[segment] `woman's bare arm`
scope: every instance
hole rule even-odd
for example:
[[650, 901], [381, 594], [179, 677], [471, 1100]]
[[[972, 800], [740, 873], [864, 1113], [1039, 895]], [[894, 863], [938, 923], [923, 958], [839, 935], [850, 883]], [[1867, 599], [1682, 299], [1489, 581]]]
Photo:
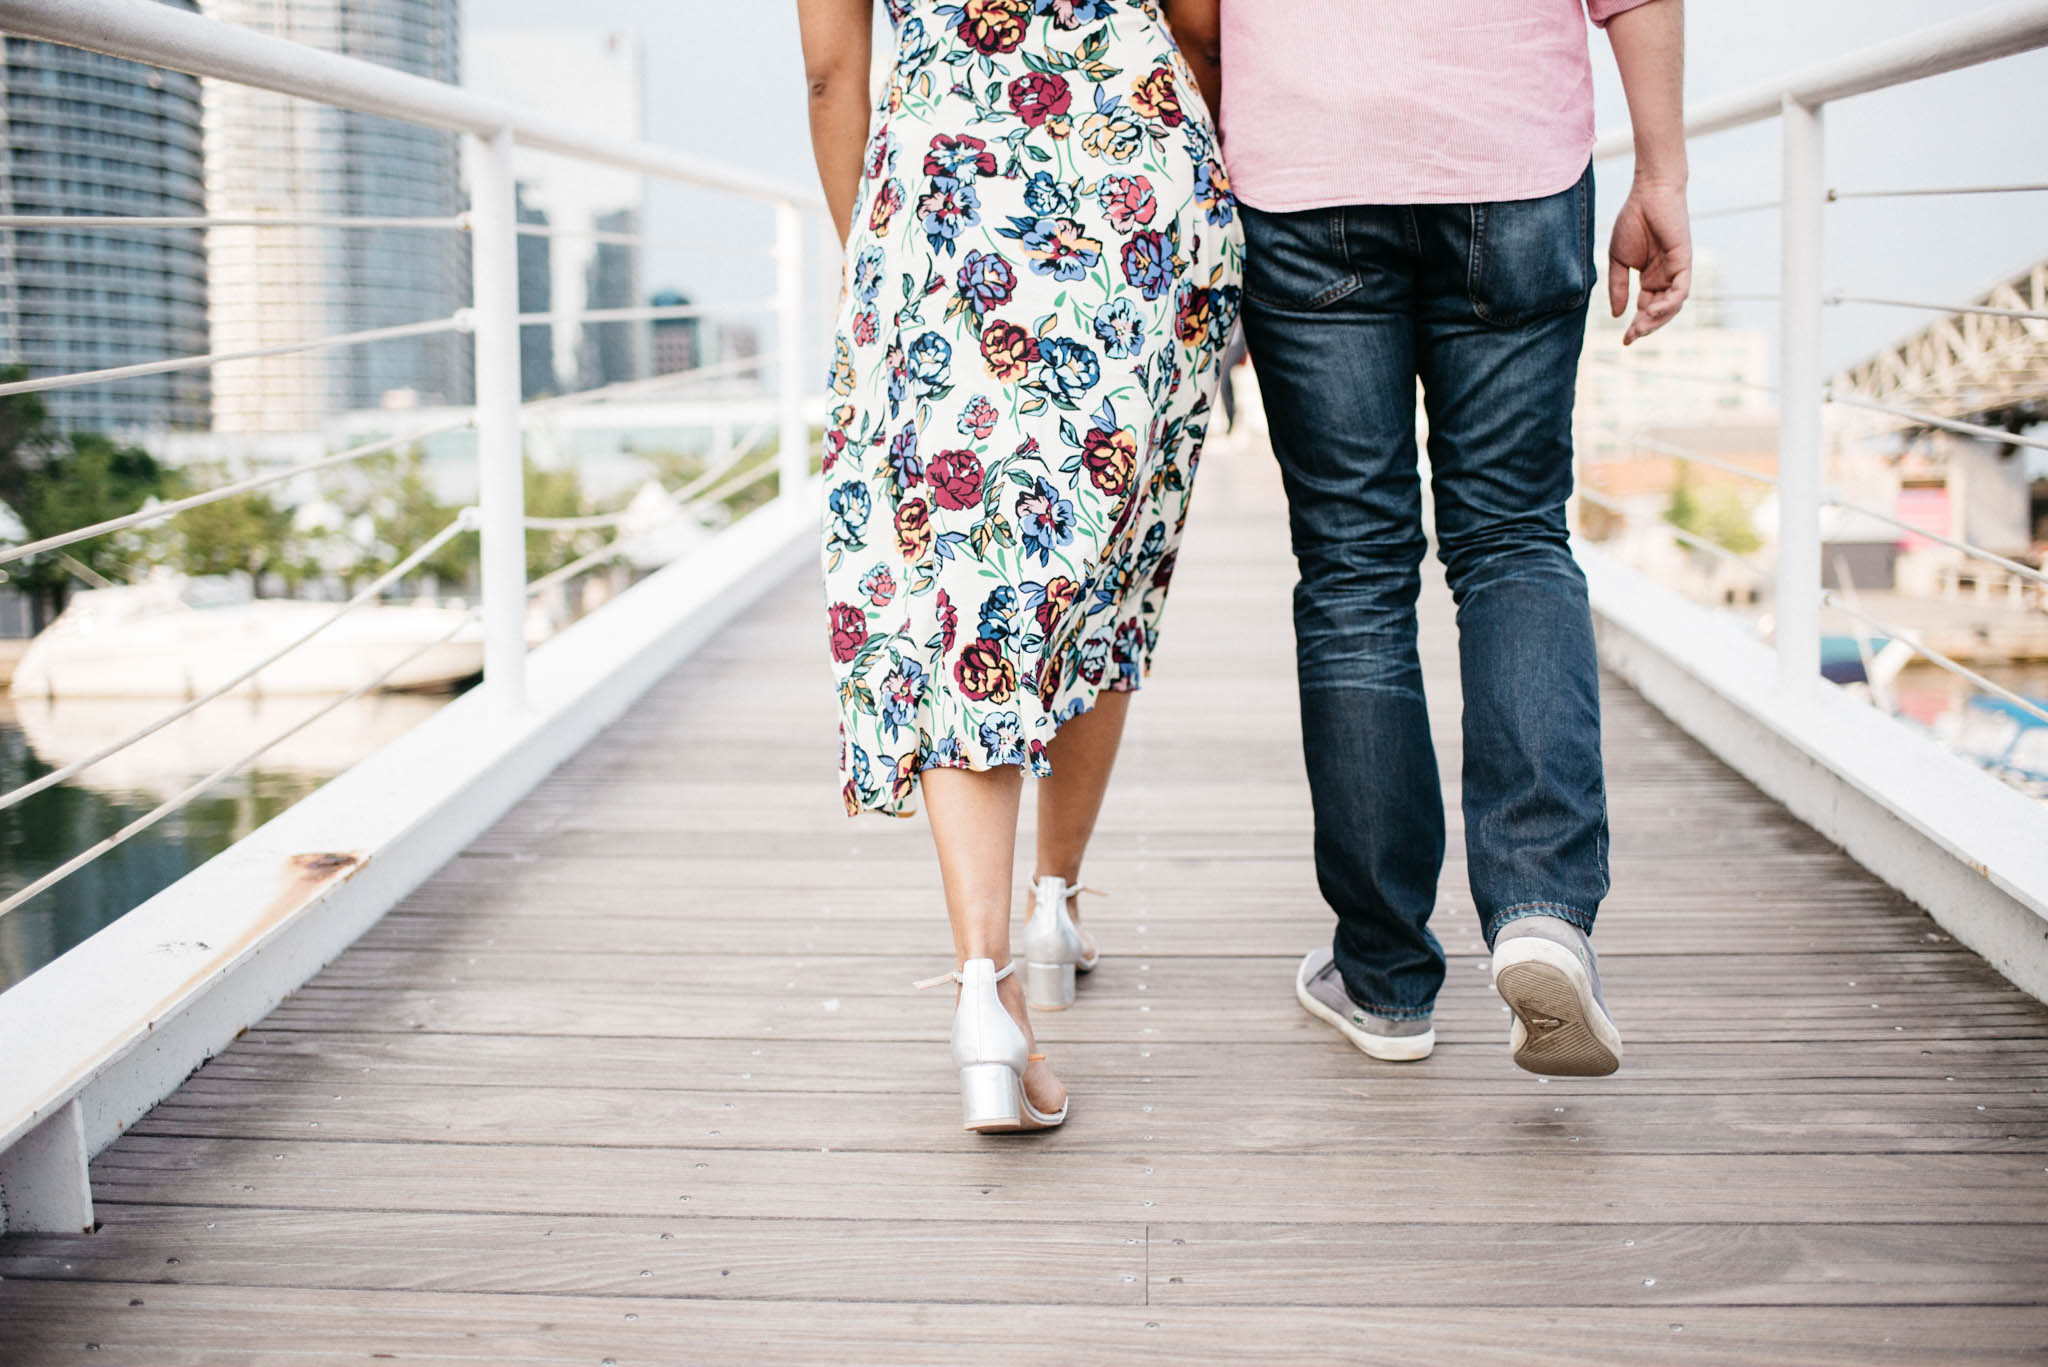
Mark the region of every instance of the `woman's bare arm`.
[[1221, 119], [1220, 0], [1168, 0], [1167, 9], [1168, 22], [1214, 118]]
[[872, 0], [798, 0], [798, 13], [808, 89], [809, 119], [815, 158], [827, 203], [843, 245], [849, 236], [853, 206], [857, 196], [870, 111], [869, 87], [873, 14]]

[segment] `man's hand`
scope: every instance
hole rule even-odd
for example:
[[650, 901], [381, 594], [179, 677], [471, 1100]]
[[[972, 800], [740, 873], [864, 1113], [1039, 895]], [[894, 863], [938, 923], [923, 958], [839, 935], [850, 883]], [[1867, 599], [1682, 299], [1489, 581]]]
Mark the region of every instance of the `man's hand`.
[[1629, 307], [1631, 270], [1640, 277], [1636, 312], [1623, 337], [1624, 346], [1656, 331], [1675, 318], [1689, 295], [1692, 265], [1692, 245], [1685, 189], [1681, 186], [1637, 181], [1615, 222], [1609, 253], [1608, 286], [1612, 317], [1620, 318]]

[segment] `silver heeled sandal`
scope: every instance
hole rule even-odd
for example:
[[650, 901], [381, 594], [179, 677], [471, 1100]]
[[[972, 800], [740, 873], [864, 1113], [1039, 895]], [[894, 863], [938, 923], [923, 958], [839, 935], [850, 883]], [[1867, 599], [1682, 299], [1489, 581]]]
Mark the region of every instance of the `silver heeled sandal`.
[[1023, 932], [1027, 1004], [1034, 1010], [1062, 1010], [1074, 1004], [1077, 974], [1092, 971], [1099, 962], [1100, 952], [1088, 949], [1072, 917], [1069, 904], [1081, 892], [1100, 892], [1048, 875], [1033, 883], [1033, 909]]
[[959, 970], [915, 983], [919, 990], [952, 981], [961, 987], [952, 1032], [952, 1050], [960, 1076], [964, 1129], [975, 1133], [1000, 1133], [1045, 1130], [1062, 1125], [1069, 1107], [1064, 1101], [1058, 1112], [1050, 1115], [1035, 1108], [1024, 1091], [1021, 1078], [1031, 1062], [1044, 1060], [1044, 1055], [1031, 1053], [1024, 1033], [1002, 1004], [995, 985], [1015, 970], [1014, 961], [997, 971], [989, 958], [967, 960]]

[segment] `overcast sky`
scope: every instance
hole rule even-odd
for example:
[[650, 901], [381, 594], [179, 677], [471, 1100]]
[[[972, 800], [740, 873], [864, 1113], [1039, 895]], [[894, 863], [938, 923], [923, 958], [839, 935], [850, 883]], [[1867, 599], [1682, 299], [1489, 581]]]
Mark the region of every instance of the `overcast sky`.
[[[649, 138], [693, 155], [812, 184], [793, 0], [583, 0], [572, 10], [578, 26], [637, 30], [646, 47]], [[1829, 182], [1844, 189], [2048, 181], [2048, 51], [1834, 105], [1828, 112]], [[1829, 209], [1830, 287], [1844, 292], [1960, 302], [2048, 254], [2048, 194], [1850, 202]], [[1929, 25], [1995, 7], [1999, 0], [1698, 0], [1688, 8], [1690, 100], [1724, 94]], [[1695, 143], [1692, 198], [1698, 209], [1777, 198], [1776, 122]], [[1724, 290], [1737, 294], [1777, 290], [1776, 217], [1761, 214], [1700, 224], [1699, 244], [1717, 257]], [[654, 235], [763, 242], [765, 213], [738, 202], [657, 185], [649, 196]], [[648, 286], [676, 285], [709, 302], [732, 302], [766, 293], [766, 272], [718, 259], [657, 253], [649, 262]], [[1925, 316], [1886, 309], [1846, 307], [1828, 313], [1829, 366], [1846, 364], [1922, 324]], [[468, 23], [475, 29], [562, 24], [560, 0], [468, 0]], [[1603, 37], [1594, 37], [1601, 127], [1625, 122], [1625, 110]], [[1611, 213], [1626, 190], [1627, 165], [1602, 168], [1602, 215]], [[1730, 306], [1731, 324], [1776, 329], [1773, 305]]]

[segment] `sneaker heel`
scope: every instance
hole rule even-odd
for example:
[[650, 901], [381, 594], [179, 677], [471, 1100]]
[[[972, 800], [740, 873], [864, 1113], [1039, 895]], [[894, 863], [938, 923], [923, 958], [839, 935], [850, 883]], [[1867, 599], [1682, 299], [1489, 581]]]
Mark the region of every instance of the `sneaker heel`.
[[971, 1131], [994, 1127], [1015, 1128], [1021, 1123], [1021, 1081], [1018, 1074], [1005, 1063], [967, 1065], [960, 1069], [964, 1127]]
[[1027, 1003], [1032, 1009], [1055, 1010], [1069, 1008], [1076, 999], [1076, 967], [1074, 963], [1044, 963], [1026, 961], [1026, 991]]

